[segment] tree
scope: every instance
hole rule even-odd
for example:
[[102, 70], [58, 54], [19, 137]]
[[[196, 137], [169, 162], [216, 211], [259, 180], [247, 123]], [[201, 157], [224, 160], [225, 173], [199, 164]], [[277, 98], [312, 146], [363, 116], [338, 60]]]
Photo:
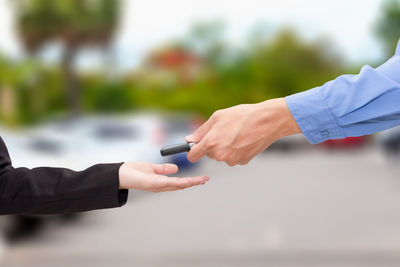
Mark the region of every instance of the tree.
[[55, 41], [60, 41], [63, 45], [62, 68], [68, 94], [68, 103], [72, 114], [77, 114], [80, 110], [80, 89], [77, 75], [74, 70], [74, 63], [77, 53], [82, 47], [89, 46], [98, 46], [102, 48], [107, 48], [111, 41], [118, 22], [120, 1], [115, 0], [12, 0], [16, 15], [16, 26], [24, 46], [29, 53], [34, 54], [38, 52], [50, 42]]
[[208, 22], [200, 21], [194, 24], [190, 30], [189, 34], [184, 39], [183, 43], [186, 47], [200, 55], [212, 65], [217, 64], [221, 61], [227, 56], [228, 48], [225, 40], [224, 39], [226, 25], [222, 20], [213, 20]]
[[378, 19], [377, 23], [376, 32], [377, 36], [382, 40], [385, 50], [386, 56], [389, 57], [393, 54], [397, 43], [400, 37], [400, 1], [396, 0], [386, 0], [382, 7], [382, 13], [381, 11], [382, 16]]
[[[224, 80], [232, 84], [232, 87], [247, 93], [249, 97], [245, 97], [241, 96], [242, 99], [248, 99], [249, 102], [258, 101], [253, 97], [266, 97], [270, 98], [281, 97], [309, 89], [313, 87], [318, 86], [340, 74], [343, 68], [340, 56], [330, 47], [326, 41], [322, 40], [311, 42], [307, 42], [297, 35], [294, 29], [288, 28], [283, 28], [274, 35], [267, 39], [260, 38], [260, 42], [250, 43], [246, 52], [239, 55], [224, 75]], [[226, 85], [227, 88], [231, 87]]]

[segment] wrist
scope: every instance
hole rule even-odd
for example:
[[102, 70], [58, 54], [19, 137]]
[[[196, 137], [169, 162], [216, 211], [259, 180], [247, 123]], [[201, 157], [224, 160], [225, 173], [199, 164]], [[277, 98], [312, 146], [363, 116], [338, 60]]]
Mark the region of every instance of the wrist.
[[270, 122], [266, 124], [269, 129], [266, 130], [270, 131], [274, 131], [275, 140], [291, 135], [301, 133], [301, 130], [291, 113], [284, 98], [276, 98], [278, 99], [273, 99], [262, 102], [259, 104], [262, 106], [263, 112], [268, 119], [266, 119]]
[[118, 174], [119, 173], [118, 177], [119, 181], [119, 189], [128, 189], [127, 185], [126, 184], [126, 178], [125, 180], [126, 174], [125, 176], [126, 168], [126, 163], [124, 163], [120, 166]]

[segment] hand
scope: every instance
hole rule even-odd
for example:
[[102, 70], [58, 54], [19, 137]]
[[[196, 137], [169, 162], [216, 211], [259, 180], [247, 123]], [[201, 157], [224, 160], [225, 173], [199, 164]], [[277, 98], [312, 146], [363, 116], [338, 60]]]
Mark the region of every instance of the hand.
[[210, 179], [206, 176], [192, 177], [186, 178], [168, 177], [164, 175], [177, 173], [178, 167], [173, 164], [153, 164], [145, 162], [132, 162], [122, 164], [119, 170], [120, 189], [135, 189], [156, 192], [171, 191], [184, 189], [189, 187], [206, 183]]
[[270, 100], [256, 104], [248, 104], [240, 105], [217, 111], [197, 130], [191, 135], [187, 137], [185, 141], [197, 143], [188, 154], [188, 159], [192, 162], [197, 161], [205, 155], [218, 161], [224, 161], [231, 166], [238, 164], [244, 165], [278, 139], [289, 135], [301, 132], [296, 122], [292, 116], [284, 98]]

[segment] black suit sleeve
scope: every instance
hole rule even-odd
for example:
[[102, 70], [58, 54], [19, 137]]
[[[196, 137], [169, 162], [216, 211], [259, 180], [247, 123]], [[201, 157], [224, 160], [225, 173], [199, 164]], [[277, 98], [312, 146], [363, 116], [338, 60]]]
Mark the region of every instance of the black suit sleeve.
[[110, 164], [101, 164], [95, 165], [83, 171], [78, 172], [63, 168], [56, 168], [44, 167], [31, 169], [25, 168], [13, 168], [11, 162], [7, 149], [2, 139], [0, 137], [0, 214], [54, 214], [78, 212], [99, 209], [119, 207], [126, 203], [128, 195], [128, 190], [119, 190], [119, 168], [122, 163]]

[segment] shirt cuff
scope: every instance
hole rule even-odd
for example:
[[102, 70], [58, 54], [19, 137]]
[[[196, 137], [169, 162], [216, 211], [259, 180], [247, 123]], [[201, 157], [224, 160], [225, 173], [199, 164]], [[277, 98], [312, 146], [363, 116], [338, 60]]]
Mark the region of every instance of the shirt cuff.
[[290, 111], [300, 128], [303, 134], [311, 144], [317, 144], [329, 139], [340, 139], [345, 137], [344, 133], [337, 123], [334, 117], [328, 107], [323, 96], [322, 87], [317, 87], [310, 90], [285, 97], [286, 102]]

